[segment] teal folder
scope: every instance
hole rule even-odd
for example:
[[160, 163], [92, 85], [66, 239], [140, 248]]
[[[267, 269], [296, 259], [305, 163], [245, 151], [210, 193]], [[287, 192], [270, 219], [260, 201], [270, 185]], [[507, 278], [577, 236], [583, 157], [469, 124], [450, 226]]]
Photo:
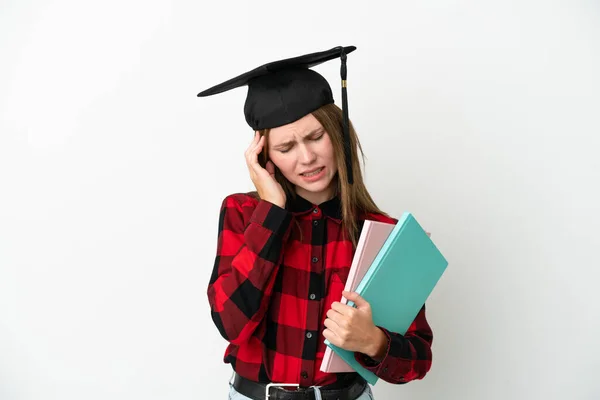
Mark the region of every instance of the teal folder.
[[[371, 306], [374, 324], [385, 328], [392, 332], [405, 334], [446, 269], [448, 263], [436, 246], [411, 213], [405, 212], [387, 238], [356, 290]], [[364, 368], [355, 360], [354, 352], [342, 349], [325, 340], [325, 344], [329, 347], [373, 386], [379, 377]], [[347, 305], [356, 306], [350, 300]]]

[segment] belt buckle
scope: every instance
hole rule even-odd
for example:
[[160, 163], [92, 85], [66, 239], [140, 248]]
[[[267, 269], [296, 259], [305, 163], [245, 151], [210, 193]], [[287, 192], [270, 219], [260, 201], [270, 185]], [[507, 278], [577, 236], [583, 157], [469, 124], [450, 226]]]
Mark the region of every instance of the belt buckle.
[[277, 387], [290, 386], [299, 387], [299, 384], [295, 383], [288, 383], [290, 384], [282, 383], [270, 383], [266, 385], [266, 386], [265, 400], [269, 400], [270, 394], [269, 392], [271, 387]]

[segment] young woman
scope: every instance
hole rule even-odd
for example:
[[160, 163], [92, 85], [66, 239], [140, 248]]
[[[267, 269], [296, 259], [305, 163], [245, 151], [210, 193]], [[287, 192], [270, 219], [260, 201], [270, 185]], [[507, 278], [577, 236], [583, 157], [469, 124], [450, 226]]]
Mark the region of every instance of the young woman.
[[[342, 348], [354, 352], [357, 360], [365, 367], [387, 382], [399, 384], [423, 378], [430, 368], [432, 335], [423, 307], [404, 336], [374, 325], [369, 304], [357, 294], [343, 291], [363, 222], [368, 219], [390, 223], [398, 221], [378, 209], [365, 187], [357, 154], [362, 152], [356, 133], [343, 111], [333, 103], [330, 87], [324, 78], [307, 67], [340, 56], [345, 65], [345, 56], [355, 48], [347, 47], [271, 63], [203, 92], [201, 96], [213, 94], [244, 84], [250, 86], [245, 109], [246, 119], [256, 133], [245, 153], [247, 167], [256, 192], [227, 194], [220, 210], [217, 255], [207, 291], [213, 321], [220, 333], [229, 343], [223, 361], [232, 365], [234, 378], [230, 385], [230, 399], [264, 399], [267, 393], [270, 399], [373, 399], [371, 388], [358, 373], [325, 373], [319, 369], [325, 352], [325, 339]], [[343, 295], [354, 302], [356, 307], [339, 303]]]

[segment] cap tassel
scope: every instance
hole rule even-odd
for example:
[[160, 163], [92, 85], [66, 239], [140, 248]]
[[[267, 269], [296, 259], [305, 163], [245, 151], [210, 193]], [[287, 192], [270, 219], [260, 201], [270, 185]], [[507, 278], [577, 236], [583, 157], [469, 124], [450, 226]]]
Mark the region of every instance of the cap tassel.
[[348, 184], [353, 184], [352, 162], [351, 155], [351, 147], [349, 127], [348, 107], [347, 92], [347, 71], [346, 62], [347, 56], [342, 46], [341, 53], [341, 69], [342, 91], [343, 124], [342, 125], [344, 141], [344, 150], [346, 165], [348, 180]]

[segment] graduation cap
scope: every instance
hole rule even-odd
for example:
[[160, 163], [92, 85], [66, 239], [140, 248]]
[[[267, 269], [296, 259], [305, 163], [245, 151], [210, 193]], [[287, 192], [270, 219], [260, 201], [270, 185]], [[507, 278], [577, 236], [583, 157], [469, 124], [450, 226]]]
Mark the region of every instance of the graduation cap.
[[331, 87], [323, 76], [309, 68], [339, 57], [341, 61], [342, 96], [344, 149], [348, 179], [349, 184], [353, 183], [346, 82], [347, 70], [346, 66], [347, 54], [355, 50], [356, 46], [337, 47], [328, 50], [285, 59], [268, 63], [200, 92], [197, 97], [205, 97], [221, 93], [239, 87], [247, 85], [248, 90], [244, 108], [245, 117], [249, 126], [255, 130], [259, 130], [278, 127], [295, 121], [325, 105], [334, 103]]

